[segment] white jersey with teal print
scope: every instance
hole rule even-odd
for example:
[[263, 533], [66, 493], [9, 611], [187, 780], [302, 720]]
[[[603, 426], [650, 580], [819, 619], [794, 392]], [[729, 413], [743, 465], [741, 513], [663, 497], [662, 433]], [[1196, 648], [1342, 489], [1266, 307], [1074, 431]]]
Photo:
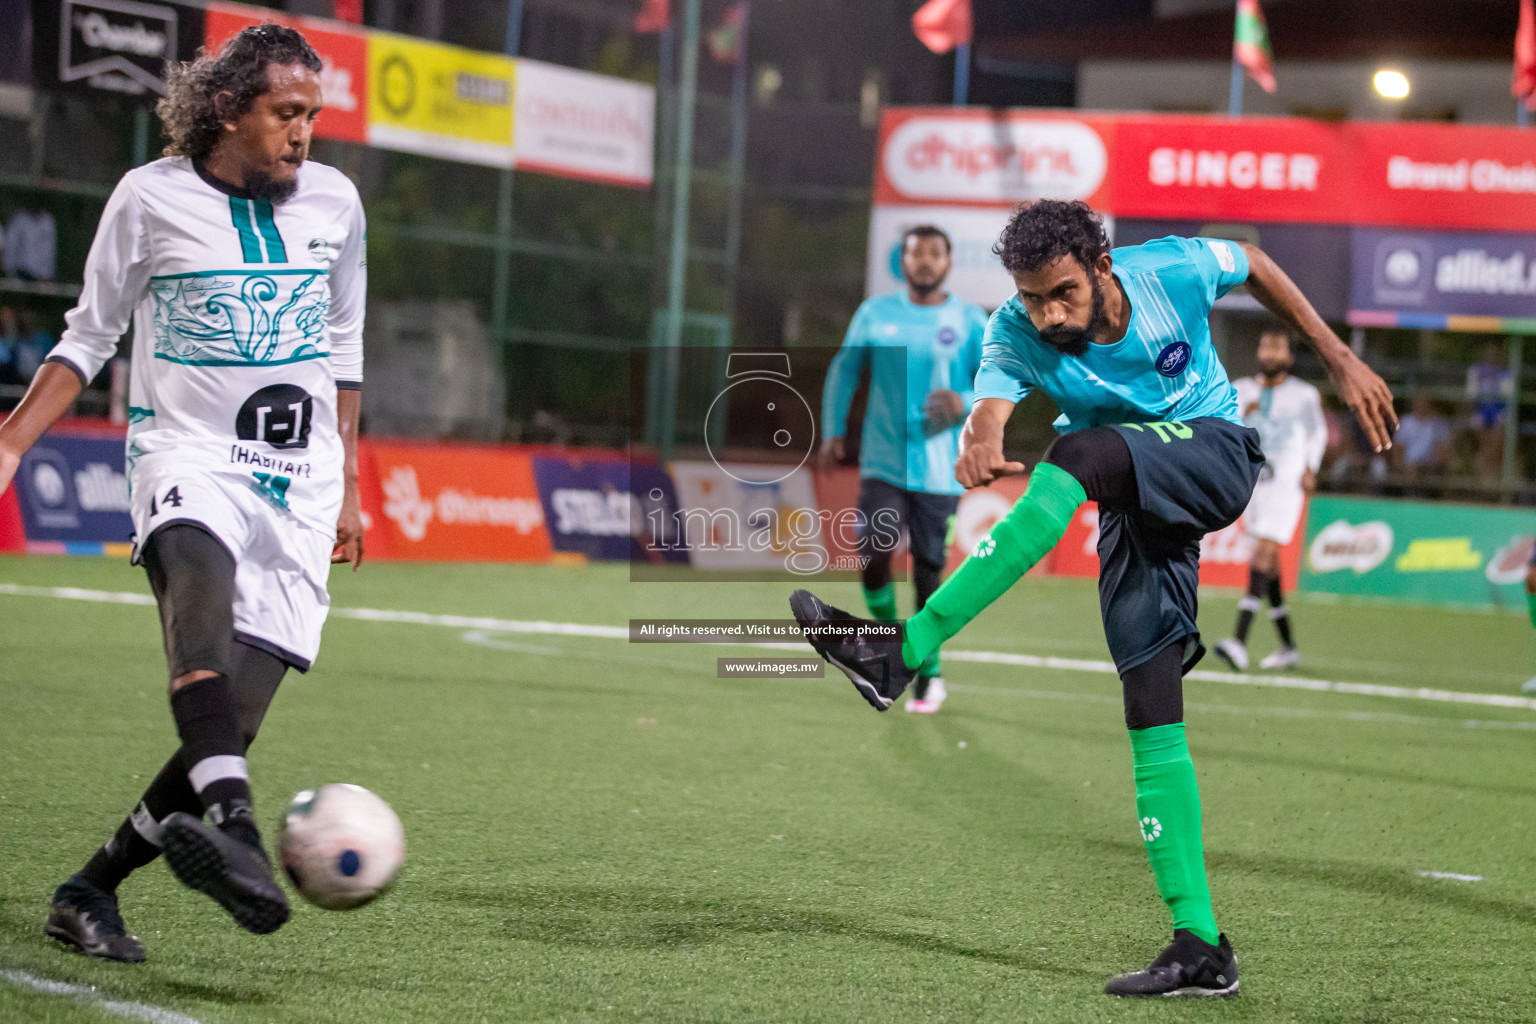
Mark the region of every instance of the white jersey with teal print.
[[67, 330], [50, 356], [89, 381], [112, 356], [131, 319], [134, 330], [130, 391], [129, 468], [142, 458], [173, 453], [177, 462], [227, 478], [243, 478], [275, 508], [333, 536], [343, 494], [343, 451], [337, 428], [337, 387], [360, 388], [366, 276], [363, 209], [356, 188], [341, 172], [309, 161], [298, 169], [298, 191], [279, 205], [251, 197], [199, 172], [187, 158], [165, 158], [125, 174], [106, 204], [88, 259], [79, 305], [66, 316]]
[[996, 311], [988, 324], [981, 368], [976, 381], [976, 398], [1002, 398], [1016, 403], [1035, 388], [1045, 393], [1062, 411], [1054, 426], [1062, 432], [1112, 424], [1186, 420], [1211, 416], [1242, 424], [1235, 392], [1213, 347], [1207, 318], [1217, 298], [1247, 279], [1250, 265], [1238, 244], [1214, 239], [1168, 237], [1112, 250], [1113, 272], [1130, 300], [1131, 318], [1125, 337], [1111, 345], [1090, 344], [1083, 356], [1065, 355], [1040, 338], [1017, 294]]
[[844, 437], [850, 406], [864, 369], [871, 371], [870, 393], [861, 433], [860, 476], [880, 479], [904, 490], [936, 494], [961, 494], [963, 489], [953, 476], [958, 454], [958, 425], [929, 436], [924, 429], [924, 402], [933, 391], [943, 389], [957, 391], [968, 410], [972, 402], [987, 317], [982, 310], [951, 295], [936, 306], [914, 304], [905, 291], [870, 298], [860, 305], [828, 373], [822, 404], [822, 427], [827, 437]]

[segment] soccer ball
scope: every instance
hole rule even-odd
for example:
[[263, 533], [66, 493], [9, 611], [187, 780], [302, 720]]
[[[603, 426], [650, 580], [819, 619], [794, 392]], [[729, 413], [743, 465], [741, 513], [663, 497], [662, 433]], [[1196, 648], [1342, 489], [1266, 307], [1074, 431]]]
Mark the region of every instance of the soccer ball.
[[403, 827], [397, 815], [382, 798], [362, 787], [348, 784], [329, 784], [314, 790], [303, 790], [294, 797], [286, 811], [278, 847], [282, 867], [304, 899], [327, 910], [350, 910], [368, 903], [388, 889], [404, 859]]

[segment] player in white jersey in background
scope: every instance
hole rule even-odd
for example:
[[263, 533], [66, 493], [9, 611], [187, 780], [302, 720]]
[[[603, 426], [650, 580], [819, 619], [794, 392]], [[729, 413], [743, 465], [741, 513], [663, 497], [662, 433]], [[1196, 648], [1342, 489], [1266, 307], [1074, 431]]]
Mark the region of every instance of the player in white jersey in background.
[[1260, 661], [1261, 669], [1293, 668], [1300, 661], [1281, 587], [1280, 549], [1292, 540], [1304, 509], [1305, 495], [1313, 490], [1327, 441], [1327, 429], [1318, 388], [1290, 375], [1294, 360], [1289, 333], [1279, 327], [1264, 331], [1257, 346], [1260, 374], [1235, 381], [1239, 411], [1245, 423], [1259, 432], [1265, 463], [1242, 521], [1254, 544], [1247, 593], [1240, 601], [1234, 637], [1218, 642], [1214, 651], [1231, 666], [1243, 672], [1250, 665], [1246, 645], [1250, 624], [1267, 596], [1271, 607], [1269, 615], [1279, 634], [1280, 647]]
[[145, 565], [160, 611], [169, 671], [170, 704], [181, 744], [112, 838], [55, 892], [45, 932], [93, 956], [137, 963], [146, 955], [119, 915], [116, 888], [127, 875], [162, 853], [180, 881], [214, 898], [247, 930], [263, 934], [281, 927], [290, 913], [255, 826], [245, 755], [286, 669], [307, 670], [318, 652], [330, 563], [362, 561], [362, 524], [356, 484], [365, 288], [364, 216], [357, 190], [338, 170], [305, 162], [321, 98], [319, 57], [298, 32], [264, 24], [244, 30], [217, 53], [170, 69], [167, 95], [157, 108], [169, 140], [166, 157], [125, 174], [108, 200], [87, 260], [80, 302], [66, 317], [68, 327], [12, 417], [0, 426], [0, 491], [10, 484], [22, 456], [111, 358], [131, 319], [134, 329], [127, 459], [136, 562]]

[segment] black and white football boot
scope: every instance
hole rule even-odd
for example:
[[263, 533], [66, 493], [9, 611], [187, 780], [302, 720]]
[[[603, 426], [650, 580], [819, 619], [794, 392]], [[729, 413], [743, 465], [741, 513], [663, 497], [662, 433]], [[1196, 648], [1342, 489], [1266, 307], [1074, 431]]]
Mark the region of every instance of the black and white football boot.
[[190, 814], [177, 811], [162, 822], [163, 854], [168, 866], [183, 884], [207, 895], [226, 909], [241, 927], [255, 934], [268, 934], [280, 928], [289, 918], [289, 905], [273, 874], [268, 858], [258, 845], [250, 845]]
[[1217, 945], [1211, 945], [1186, 929], [1175, 930], [1174, 940], [1145, 971], [1122, 974], [1110, 980], [1105, 989], [1106, 994], [1125, 997], [1184, 996], [1225, 997], [1235, 995], [1239, 989], [1236, 957], [1226, 936], [1221, 934]]
[[59, 886], [54, 895], [45, 928], [46, 934], [90, 956], [123, 963], [140, 963], [146, 959], [145, 949], [137, 937], [128, 934], [119, 912], [116, 895], [90, 883], [77, 873]]
[[916, 670], [907, 668], [902, 657], [899, 631], [893, 636], [893, 623], [862, 619], [827, 604], [806, 590], [796, 590], [790, 600], [792, 611], [814, 649], [849, 678], [863, 698], [878, 711], [887, 711], [916, 677]]

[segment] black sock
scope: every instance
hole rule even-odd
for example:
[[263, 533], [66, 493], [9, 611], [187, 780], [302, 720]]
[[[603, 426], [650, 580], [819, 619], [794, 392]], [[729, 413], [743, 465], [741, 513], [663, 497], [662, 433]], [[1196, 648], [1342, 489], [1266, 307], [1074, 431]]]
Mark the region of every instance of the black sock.
[[114, 891], [131, 872], [150, 863], [160, 854], [159, 823], [172, 812], [201, 813], [202, 806], [188, 779], [178, 752], [169, 759], [146, 790], [135, 810], [119, 827], [113, 837], [92, 856], [80, 873], [90, 883], [107, 891]]
[[1271, 574], [1251, 568], [1247, 593], [1239, 602], [1239, 611], [1234, 635], [1242, 644], [1246, 642], [1254, 615], [1262, 606], [1262, 596], [1266, 591]]
[[187, 684], [171, 694], [172, 710], [183, 745], [182, 756], [191, 786], [196, 792], [209, 818], [217, 825], [247, 842], [255, 842], [256, 832], [245, 757], [246, 745], [239, 725], [230, 681], [225, 675], [215, 675]]
[[1288, 610], [1284, 604], [1280, 578], [1277, 574], [1271, 576], [1267, 589], [1269, 601], [1271, 605], [1270, 617], [1280, 637], [1282, 644], [1288, 647], [1294, 647], [1293, 639], [1288, 614]]

